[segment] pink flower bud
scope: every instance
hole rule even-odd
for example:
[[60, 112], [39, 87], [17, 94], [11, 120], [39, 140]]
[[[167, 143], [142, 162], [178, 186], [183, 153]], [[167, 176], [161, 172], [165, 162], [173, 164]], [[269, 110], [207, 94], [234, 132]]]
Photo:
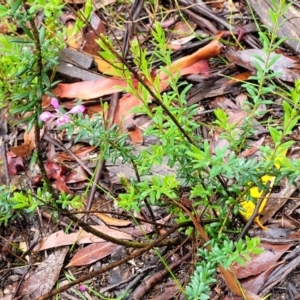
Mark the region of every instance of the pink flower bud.
[[52, 106], [57, 110], [58, 110], [60, 106], [57, 99], [56, 98], [52, 98], [51, 101]]
[[78, 105], [74, 107], [67, 113], [74, 114], [79, 113], [83, 113], [85, 110], [85, 106], [81, 105]]
[[46, 122], [52, 118], [53, 117], [55, 116], [51, 113], [47, 111], [45, 112], [43, 112], [39, 117], [40, 120], [44, 122]]

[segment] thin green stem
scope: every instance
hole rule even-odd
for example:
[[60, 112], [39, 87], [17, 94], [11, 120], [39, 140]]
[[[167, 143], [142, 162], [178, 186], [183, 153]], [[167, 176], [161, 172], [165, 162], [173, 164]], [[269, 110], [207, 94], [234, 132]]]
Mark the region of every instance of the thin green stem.
[[[54, 196], [55, 192], [48, 178], [43, 161], [42, 154], [40, 139], [40, 132], [38, 116], [38, 112], [41, 111], [41, 103], [42, 99], [37, 99], [36, 103], [34, 115], [35, 121], [34, 125], [35, 129], [35, 136], [34, 136], [39, 167], [44, 181], [49, 189]], [[43, 90], [42, 77], [43, 64], [42, 53], [42, 48], [39, 36], [39, 33], [35, 23], [35, 19], [32, 17], [30, 17], [29, 21], [34, 40], [35, 48], [35, 55], [37, 56], [36, 69], [37, 76], [38, 80], [36, 88], [36, 97], [39, 90]], [[26, 0], [23, 0], [23, 5], [25, 10], [29, 15], [28, 6]]]

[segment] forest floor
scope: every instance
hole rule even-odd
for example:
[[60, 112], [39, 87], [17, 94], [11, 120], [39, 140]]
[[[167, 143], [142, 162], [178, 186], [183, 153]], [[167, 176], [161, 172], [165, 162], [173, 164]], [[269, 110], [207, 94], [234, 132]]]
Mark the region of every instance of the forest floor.
[[[234, 288], [237, 277], [245, 292], [244, 299], [300, 300], [300, 235], [300, 203], [299, 199], [300, 173], [296, 168], [292, 176], [286, 171], [288, 163], [285, 159], [299, 161], [300, 134], [298, 118], [290, 131], [286, 129], [286, 120], [296, 117], [288, 113], [282, 102], [300, 92], [295, 83], [299, 77], [299, 28], [300, 10], [298, 2], [275, 1], [286, 4], [281, 8], [274, 6], [274, 1], [243, 0], [198, 1], [110, 0], [97, 1], [65, 0], [57, 19], [58, 27], [50, 30], [52, 35], [65, 28], [58, 66], [48, 71], [51, 82], [60, 81], [43, 94], [41, 102], [39, 138], [28, 120], [32, 111], [22, 115], [17, 109], [12, 114], [10, 105], [3, 106], [0, 118], [1, 155], [0, 178], [3, 186], [0, 207], [0, 299], [162, 299], [243, 299]], [[208, 284], [208, 295], [187, 296], [185, 290], [199, 261], [198, 250], [210, 239], [220, 243], [222, 233], [233, 242], [246, 236], [260, 237], [263, 253], [250, 255], [244, 267], [235, 262], [227, 269], [235, 276], [229, 278], [216, 266], [215, 282]], [[233, 155], [248, 161], [263, 162], [265, 156], [260, 147], [279, 148], [279, 144], [290, 143], [274, 161], [272, 174], [262, 176], [264, 167], [253, 165], [257, 178], [253, 179], [252, 172], [238, 190], [229, 187], [238, 176], [226, 177], [227, 169], [217, 170], [217, 166], [205, 165], [211, 171], [203, 181], [204, 190], [197, 194], [196, 183], [196, 151], [188, 158], [194, 148], [185, 148], [186, 142], [203, 146], [207, 141], [209, 157], [217, 157], [220, 149], [228, 147], [219, 160], [227, 167], [234, 163]], [[223, 202], [219, 183], [224, 184], [224, 189], [241, 200], [245, 196], [242, 192], [262, 183], [270, 190], [256, 188], [256, 201], [266, 200], [260, 210], [257, 203], [244, 207], [245, 219], [239, 203]], [[0, 25], [0, 34], [5, 36], [22, 35], [32, 28], [25, 22], [12, 33], [6, 22], [17, 22], [8, 18]], [[154, 95], [139, 86], [139, 82], [151, 82], [151, 76], [157, 78], [160, 93]], [[42, 8], [35, 16], [35, 25], [40, 33], [43, 26], [49, 34]], [[275, 76], [269, 78], [263, 72], [264, 61], [272, 58], [279, 55], [268, 71]], [[149, 128], [160, 122], [166, 136], [155, 135]], [[169, 154], [161, 155], [159, 145], [175, 143]], [[260, 94], [258, 106], [248, 84], [254, 84]], [[177, 126], [180, 132], [189, 132], [181, 140], [171, 130]], [[34, 157], [37, 152], [41, 154], [44, 175]], [[143, 93], [149, 95], [146, 106], [137, 95]], [[260, 211], [260, 227], [251, 215]], [[295, 97], [291, 107], [298, 113], [300, 108]], [[262, 85], [253, 77], [256, 73], [265, 78]], [[168, 104], [161, 95], [175, 95]], [[275, 11], [280, 24], [274, 29], [276, 18], [270, 12]], [[168, 63], [159, 57], [160, 53], [172, 59]], [[153, 32], [160, 32], [155, 48]], [[276, 146], [276, 135], [286, 132]], [[122, 69], [127, 63], [130, 67], [128, 74]], [[208, 187], [212, 178], [216, 180], [215, 186]], [[282, 37], [286, 38], [279, 46], [275, 43]], [[191, 85], [185, 93], [183, 82]], [[75, 30], [79, 20], [83, 21], [79, 30]], [[181, 185], [172, 186], [174, 177]], [[201, 192], [208, 201], [201, 203]], [[145, 173], [150, 158], [152, 167]], [[154, 175], [167, 181], [155, 181]], [[169, 113], [176, 117], [179, 125], [171, 118]], [[179, 77], [173, 82], [170, 73]], [[227, 113], [218, 119], [217, 112]], [[143, 104], [146, 108], [136, 111]], [[106, 36], [112, 43], [106, 43]]]

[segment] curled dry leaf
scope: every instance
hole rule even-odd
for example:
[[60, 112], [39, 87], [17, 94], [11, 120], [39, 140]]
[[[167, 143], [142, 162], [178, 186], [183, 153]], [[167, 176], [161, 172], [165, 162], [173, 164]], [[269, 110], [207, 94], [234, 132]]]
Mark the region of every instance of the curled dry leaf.
[[49, 179], [55, 179], [60, 178], [63, 174], [65, 170], [64, 169], [61, 164], [55, 162], [49, 161], [48, 160], [45, 164], [45, 167], [46, 173]]
[[23, 161], [22, 157], [21, 157], [17, 155], [11, 151], [8, 151], [6, 155], [7, 155], [8, 167], [10, 176], [11, 175], [17, 175], [19, 171], [25, 170], [24, 169]]
[[88, 175], [86, 171], [84, 170], [82, 166], [79, 165], [77, 168], [72, 170], [68, 176], [65, 182], [68, 184], [82, 182], [87, 180], [88, 179]]
[[[170, 72], [175, 73], [180, 72], [181, 70], [190, 66], [201, 60], [205, 60], [214, 57], [218, 56], [221, 52], [222, 48], [222, 44], [217, 40], [221, 37], [219, 35], [217, 38], [212, 41], [207, 45], [201, 48], [197, 51], [190, 55], [181, 58], [172, 63], [169, 69]], [[165, 79], [169, 77], [165, 74], [165, 73], [161, 71], [160, 74], [160, 79]]]
[[73, 194], [69, 188], [67, 186], [64, 180], [61, 179], [63, 178], [57, 178], [54, 182], [54, 184], [59, 191], [61, 192], [65, 192], [67, 194], [73, 195], [71, 194]]
[[24, 142], [22, 145], [14, 147], [11, 147], [10, 150], [16, 155], [20, 157], [24, 157], [30, 155], [32, 151], [36, 148], [35, 139], [35, 127], [32, 127], [32, 128], [29, 132], [25, 131], [24, 134]]

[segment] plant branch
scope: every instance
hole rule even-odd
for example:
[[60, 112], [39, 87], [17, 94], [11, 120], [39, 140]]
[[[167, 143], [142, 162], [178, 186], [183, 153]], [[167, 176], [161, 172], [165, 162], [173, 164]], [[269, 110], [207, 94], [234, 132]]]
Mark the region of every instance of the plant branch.
[[[115, 238], [111, 236], [101, 232], [95, 229], [91, 226], [87, 224], [79, 219], [74, 215], [70, 214], [66, 211], [64, 211], [60, 210], [61, 213], [69, 218], [84, 230], [87, 232], [91, 233], [96, 236], [112, 243], [128, 247], [138, 248], [142, 248], [147, 246], [150, 244], [134, 241], [129, 241]], [[191, 223], [187, 222], [185, 223], [181, 223], [174, 226], [176, 229], [182, 227], [186, 226]], [[167, 243], [170, 242], [169, 240], [166, 244], [171, 245]], [[172, 243], [173, 245], [174, 243], [174, 239]]]

